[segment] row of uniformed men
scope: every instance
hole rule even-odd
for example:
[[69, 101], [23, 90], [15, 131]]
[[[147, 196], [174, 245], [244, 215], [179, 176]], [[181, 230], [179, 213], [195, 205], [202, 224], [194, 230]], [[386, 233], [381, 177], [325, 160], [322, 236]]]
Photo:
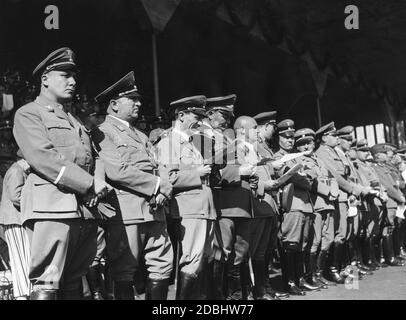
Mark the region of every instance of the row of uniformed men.
[[[243, 116], [236, 119], [233, 132], [229, 127], [236, 95], [209, 99], [203, 96], [189, 97], [170, 103], [175, 115], [174, 125], [167, 135], [152, 148], [146, 136], [132, 126], [141, 105], [133, 73], [128, 74], [96, 97], [97, 102], [108, 104], [106, 121], [91, 133], [63, 108], [63, 103], [73, 98], [76, 82], [75, 56], [69, 48], [61, 48], [48, 56], [33, 72], [41, 78], [41, 93], [35, 101], [20, 108], [16, 114], [13, 132], [22, 154], [31, 169], [21, 190], [21, 223], [12, 223], [14, 230], [24, 227], [30, 242], [29, 279], [33, 287], [31, 299], [79, 298], [81, 281], [97, 252], [97, 216], [105, 219], [106, 250], [114, 285], [115, 299], [133, 299], [133, 280], [136, 273], [145, 267], [147, 299], [166, 299], [170, 277], [175, 265], [177, 282], [176, 299], [195, 299], [204, 297], [210, 299], [278, 299], [288, 294], [272, 290], [268, 281], [268, 265], [274, 251], [279, 246], [283, 274], [289, 294], [299, 294], [333, 284], [323, 277], [323, 270], [336, 282], [341, 282], [347, 266], [343, 249], [346, 244], [352, 249], [351, 263], [360, 265], [355, 248], [360, 217], [367, 217], [369, 234], [382, 235], [388, 263], [394, 264], [391, 220], [380, 223], [386, 211], [393, 218], [394, 205], [385, 199], [384, 186], [389, 198], [400, 204], [405, 203], [398, 186], [384, 172], [379, 176], [381, 164], [363, 181], [355, 179], [357, 172], [346, 152], [351, 127], [336, 131], [332, 123], [321, 128], [315, 133], [309, 129], [294, 130], [292, 120], [284, 120], [276, 124], [274, 111], [251, 117]], [[295, 188], [284, 187], [285, 191], [293, 190], [293, 201], [286, 212], [280, 212], [277, 195], [281, 186], [276, 179], [298, 163], [303, 167], [287, 181]], [[196, 142], [196, 133], [199, 129], [213, 141], [214, 154], [227, 155], [214, 163], [204, 159], [205, 151]], [[276, 130], [279, 136], [279, 151], [273, 153], [268, 144]], [[286, 162], [284, 156], [294, 149], [304, 152], [302, 156]], [[387, 152], [379, 145], [371, 149], [377, 159]], [[369, 206], [354, 217], [348, 214], [354, 208], [362, 208], [362, 202]], [[315, 136], [322, 142], [319, 149], [313, 153]], [[331, 267], [325, 268], [327, 254], [332, 258]], [[341, 143], [337, 149], [337, 134]], [[334, 241], [333, 254], [329, 249]], [[367, 164], [360, 155], [360, 163]], [[281, 159], [278, 165], [271, 161]], [[371, 255], [371, 264], [377, 265]]]

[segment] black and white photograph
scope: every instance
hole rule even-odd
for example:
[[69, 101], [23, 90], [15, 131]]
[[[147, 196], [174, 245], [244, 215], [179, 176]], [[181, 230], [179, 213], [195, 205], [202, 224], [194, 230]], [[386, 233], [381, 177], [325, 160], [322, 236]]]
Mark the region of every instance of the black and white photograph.
[[233, 315], [249, 319], [259, 312], [259, 300], [283, 300], [275, 305], [314, 300], [406, 300], [406, 92], [406, 1], [393, 0], [0, 0], [0, 300], [133, 300], [154, 318]]

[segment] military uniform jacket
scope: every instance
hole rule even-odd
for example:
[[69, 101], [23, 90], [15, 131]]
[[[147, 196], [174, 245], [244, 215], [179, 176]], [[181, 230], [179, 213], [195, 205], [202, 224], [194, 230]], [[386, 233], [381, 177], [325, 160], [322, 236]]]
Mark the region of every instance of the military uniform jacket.
[[320, 212], [326, 210], [334, 210], [334, 202], [329, 200], [329, 196], [332, 195], [336, 197], [338, 196], [339, 190], [338, 184], [334, 177], [331, 173], [317, 157], [317, 155], [313, 153], [312, 155], [303, 157], [303, 164], [310, 170], [310, 174], [313, 178], [313, 182], [310, 193], [310, 197], [314, 207], [314, 212]]
[[378, 176], [380, 181], [387, 191], [388, 196], [388, 200], [386, 204], [387, 208], [397, 208], [398, 204], [402, 203], [402, 194], [400, 190], [398, 185], [392, 176], [389, 168], [385, 164], [381, 163], [376, 163], [373, 167]]
[[106, 181], [114, 187], [115, 191], [107, 197], [107, 203], [111, 205], [111, 209], [115, 210], [116, 216], [110, 220], [110, 223], [121, 222], [128, 224], [140, 223], [157, 220], [162, 221], [166, 219], [162, 207], [155, 211], [151, 209], [150, 204], [157, 191], [158, 183], [158, 177], [153, 170], [157, 170], [157, 165], [150, 150], [150, 145], [147, 136], [136, 129], [126, 125], [125, 123], [108, 114], [105, 121], [99, 127], [99, 131], [95, 131], [93, 135], [96, 148], [100, 158], [103, 162], [106, 176]]
[[228, 132], [227, 135], [215, 129], [214, 132], [216, 151], [222, 148], [228, 148], [235, 152], [230, 152], [224, 162], [220, 171], [220, 180], [218, 185], [213, 190], [214, 198], [216, 206], [217, 214], [220, 217], [251, 218], [253, 215], [253, 207], [251, 190], [247, 181], [242, 180], [239, 173], [240, 164], [237, 157], [238, 143], [235, 139], [232, 141], [232, 130], [227, 128]]
[[[262, 166], [257, 166], [257, 172], [259, 179], [258, 188], [256, 194], [258, 201], [256, 201], [256, 208], [254, 212], [269, 212], [268, 215], [278, 215], [278, 207], [276, 203], [272, 194], [265, 191], [264, 187], [264, 183], [272, 178], [275, 174], [274, 170], [271, 164], [269, 163]], [[257, 144], [257, 152], [260, 159], [266, 158], [273, 159], [274, 157], [272, 150], [268, 146], [265, 141], [263, 141], [260, 139]]]
[[386, 164], [390, 171], [392, 176], [397, 183], [400, 189], [400, 190], [404, 192], [405, 186], [405, 182], [402, 176], [400, 171], [396, 166], [391, 163], [386, 163]]
[[93, 217], [90, 211], [82, 205], [81, 199], [93, 185], [92, 175], [94, 164], [90, 139], [83, 126], [71, 115], [64, 112], [62, 106], [40, 95], [35, 101], [23, 106], [16, 111], [13, 132], [17, 143], [25, 159], [31, 168], [31, 173], [28, 177], [23, 189], [21, 207], [23, 221], [30, 219], [57, 219], [78, 218], [82, 217], [89, 218]]
[[[301, 170], [301, 174], [297, 173], [293, 175], [289, 182], [293, 183], [294, 189], [291, 211], [300, 211], [304, 213], [313, 213], [314, 209], [310, 197], [310, 193], [312, 184], [314, 178], [312, 170], [303, 163], [303, 157], [300, 157], [288, 162], [280, 171], [278, 174], [281, 176], [286, 169], [293, 166], [297, 163], [301, 163], [305, 166]], [[276, 160], [281, 158], [289, 152], [281, 149], [275, 153], [275, 158]]]
[[[376, 172], [371, 165], [366, 162], [356, 159], [354, 162], [354, 166], [359, 173], [360, 183], [364, 186], [369, 186], [384, 193], [385, 190], [380, 181], [379, 177]], [[369, 197], [364, 201], [364, 209], [367, 209], [367, 205], [365, 203], [372, 203], [377, 206], [382, 206], [383, 204], [381, 200], [377, 197]]]
[[362, 189], [359, 185], [349, 180], [349, 176], [347, 172], [352, 169], [349, 166], [348, 160], [345, 155], [340, 157], [335, 149], [323, 144], [317, 149], [316, 154], [322, 162], [333, 175], [337, 182], [340, 190], [338, 198], [339, 202], [347, 202], [348, 196], [352, 194], [359, 198]]
[[25, 183], [26, 177], [27, 179], [27, 174], [19, 164], [20, 163], [15, 162], [7, 171], [4, 178], [3, 185], [3, 192], [1, 196], [0, 211], [0, 225], [22, 225], [22, 219], [20, 211], [21, 195], [22, 189]]
[[170, 202], [170, 215], [174, 218], [192, 218], [213, 220], [217, 218], [211, 188], [204, 184], [197, 170], [204, 162], [202, 155], [191, 142], [188, 135], [174, 128], [169, 135], [160, 141], [157, 146], [158, 150], [159, 165], [161, 176], [166, 176], [173, 185], [173, 196]]
[[261, 157], [258, 153], [254, 145], [246, 141], [238, 139], [236, 142], [236, 154], [238, 163], [243, 164], [249, 164], [255, 166], [258, 179], [258, 188], [252, 191], [249, 181], [242, 181], [241, 189], [249, 196], [251, 214], [252, 218], [260, 218], [269, 217], [277, 213], [275, 204], [271, 195], [266, 193], [264, 189], [264, 183], [271, 178], [272, 169], [267, 165], [256, 166], [261, 159]]

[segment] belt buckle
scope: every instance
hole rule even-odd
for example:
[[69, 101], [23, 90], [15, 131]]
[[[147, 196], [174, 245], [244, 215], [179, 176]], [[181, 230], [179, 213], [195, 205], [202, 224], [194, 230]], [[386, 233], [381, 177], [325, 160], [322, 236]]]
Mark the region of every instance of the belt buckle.
[[155, 168], [152, 170], [152, 174], [156, 176], [159, 176], [159, 169]]

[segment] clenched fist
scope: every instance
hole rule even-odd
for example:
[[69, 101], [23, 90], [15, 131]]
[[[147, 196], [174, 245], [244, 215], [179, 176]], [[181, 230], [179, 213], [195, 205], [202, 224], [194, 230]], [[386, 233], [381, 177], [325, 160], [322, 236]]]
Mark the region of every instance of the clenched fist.
[[199, 172], [200, 177], [204, 177], [210, 174], [211, 172], [211, 166], [206, 164], [207, 165], [203, 165], [197, 168], [198, 174]]
[[160, 178], [159, 190], [159, 194], [160, 193], [168, 199], [170, 199], [172, 195], [173, 186], [172, 185], [168, 180]]

